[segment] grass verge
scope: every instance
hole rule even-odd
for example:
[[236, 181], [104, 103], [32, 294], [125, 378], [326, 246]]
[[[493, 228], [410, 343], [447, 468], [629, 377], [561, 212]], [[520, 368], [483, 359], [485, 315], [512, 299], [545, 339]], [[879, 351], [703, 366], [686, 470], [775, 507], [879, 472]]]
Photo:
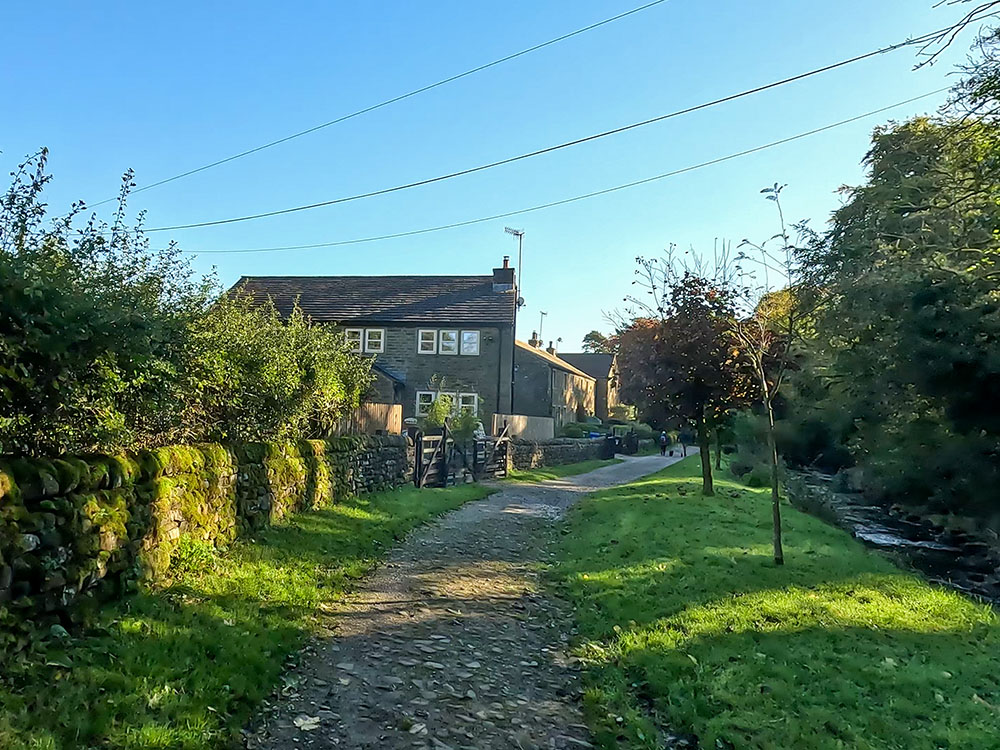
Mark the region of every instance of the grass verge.
[[33, 663], [22, 664], [0, 676], [0, 747], [7, 749], [62, 750], [89, 747], [188, 750], [236, 746], [240, 730], [255, 707], [275, 686], [286, 662], [314, 630], [323, 605], [339, 598], [412, 528], [441, 513], [489, 493], [479, 485], [467, 485], [445, 489], [402, 488], [294, 516], [252, 541], [238, 543], [218, 557], [208, 549], [192, 548], [174, 584], [162, 590], [140, 594], [102, 610], [95, 626], [59, 645]]
[[553, 573], [556, 583], [575, 606], [580, 634], [579, 653], [586, 666], [585, 711], [602, 748], [657, 748], [657, 728], [698, 735], [701, 748], [919, 749], [1000, 747], [1000, 627], [994, 610], [904, 572], [833, 527], [785, 505], [785, 567], [775, 567], [771, 560], [769, 490], [746, 488], [719, 471], [716, 498], [701, 497], [698, 459], [694, 456], [642, 481], [589, 496], [571, 510]]
[[508, 477], [511, 481], [528, 482], [538, 482], [582, 474], [613, 464], [622, 463], [622, 459], [612, 458], [614, 459], [593, 459], [580, 462], [555, 466], [538, 467], [530, 470], [511, 470]]

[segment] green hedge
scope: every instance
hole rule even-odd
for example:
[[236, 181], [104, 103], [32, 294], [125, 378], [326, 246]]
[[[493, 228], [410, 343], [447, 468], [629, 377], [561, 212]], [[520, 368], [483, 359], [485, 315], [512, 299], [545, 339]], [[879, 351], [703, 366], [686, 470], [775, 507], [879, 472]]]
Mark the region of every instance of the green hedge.
[[0, 626], [36, 620], [56, 622], [78, 617], [96, 599], [121, 595], [143, 581], [154, 582], [169, 576], [172, 558], [182, 538], [223, 547], [293, 511], [311, 508], [358, 493], [388, 489], [406, 482], [409, 467], [405, 438], [357, 436], [320, 441], [245, 444], [229, 447], [216, 444], [164, 447], [132, 456], [100, 456], [0, 461]]

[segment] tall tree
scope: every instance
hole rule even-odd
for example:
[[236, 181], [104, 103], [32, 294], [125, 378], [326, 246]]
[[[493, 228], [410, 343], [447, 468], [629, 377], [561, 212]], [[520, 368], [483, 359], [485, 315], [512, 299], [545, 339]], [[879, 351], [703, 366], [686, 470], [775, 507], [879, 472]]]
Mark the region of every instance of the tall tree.
[[642, 407], [646, 415], [657, 421], [674, 421], [694, 428], [700, 450], [704, 496], [714, 494], [710, 445], [713, 431], [723, 415], [745, 403], [753, 395], [753, 381], [743, 363], [735, 358], [728, 333], [734, 313], [732, 294], [725, 287], [688, 270], [678, 275], [669, 260], [639, 262], [653, 302], [644, 304], [650, 314], [635, 317], [618, 334], [622, 390], [625, 398]]
[[596, 330], [592, 330], [583, 337], [582, 343], [582, 347], [585, 352], [594, 353], [613, 353], [614, 349], [614, 345], [612, 339]]

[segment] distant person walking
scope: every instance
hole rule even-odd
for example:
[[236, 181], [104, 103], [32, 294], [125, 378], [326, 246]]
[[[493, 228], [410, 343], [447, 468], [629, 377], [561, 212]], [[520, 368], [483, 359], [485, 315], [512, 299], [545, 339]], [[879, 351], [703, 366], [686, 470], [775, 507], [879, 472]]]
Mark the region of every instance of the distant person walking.
[[667, 446], [668, 448], [669, 439], [665, 431], [661, 431], [659, 438], [659, 442], [660, 452], [661, 456], [666, 456]]

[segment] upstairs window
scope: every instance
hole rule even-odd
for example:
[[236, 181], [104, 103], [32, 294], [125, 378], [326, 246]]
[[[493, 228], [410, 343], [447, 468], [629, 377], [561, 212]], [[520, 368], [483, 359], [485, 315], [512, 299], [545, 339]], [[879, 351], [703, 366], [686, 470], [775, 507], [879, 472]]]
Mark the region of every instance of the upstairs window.
[[438, 350], [440, 354], [447, 355], [457, 355], [459, 351], [459, 332], [456, 330], [441, 330], [439, 333], [439, 346]]
[[461, 331], [461, 355], [478, 356], [480, 353], [480, 331]]
[[418, 332], [418, 354], [437, 354], [437, 331], [432, 329], [420, 329]]
[[357, 328], [347, 328], [344, 333], [346, 341], [351, 351], [357, 353], [362, 353], [362, 345], [363, 329]]
[[365, 329], [365, 352], [370, 353], [379, 353], [384, 352], [385, 336], [385, 329]]

